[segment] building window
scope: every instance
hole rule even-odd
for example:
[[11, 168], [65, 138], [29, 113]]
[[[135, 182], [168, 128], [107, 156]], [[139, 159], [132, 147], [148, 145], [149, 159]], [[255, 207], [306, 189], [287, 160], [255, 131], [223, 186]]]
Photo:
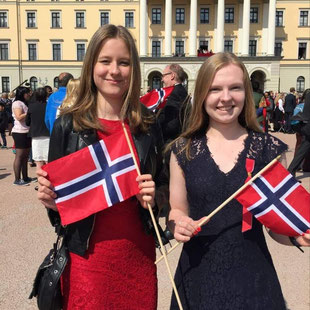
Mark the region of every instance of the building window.
[[303, 42], [301, 43], [299, 43], [298, 50], [298, 59], [306, 59], [307, 45], [307, 43]]
[[225, 23], [234, 23], [234, 8], [225, 8]]
[[208, 52], [209, 50], [209, 41], [205, 40], [200, 40], [199, 43], [199, 48], [201, 52]]
[[233, 40], [225, 40], [224, 43], [224, 50], [225, 52], [229, 52], [232, 53], [233, 51]]
[[203, 24], [208, 24], [209, 22], [209, 8], [201, 8], [200, 11], [200, 23]]
[[76, 12], [76, 28], [85, 28], [85, 12]]
[[257, 7], [254, 7], [250, 8], [250, 23], [258, 23], [258, 9]]
[[125, 27], [128, 28], [133, 28], [134, 26], [134, 12], [125, 12]]
[[256, 56], [257, 46], [257, 41], [255, 40], [249, 40], [249, 56]]
[[160, 57], [161, 55], [161, 45], [160, 43], [162, 42], [158, 41], [152, 41], [152, 57]]
[[54, 61], [58, 61], [61, 60], [61, 44], [59, 43], [56, 43], [52, 44], [53, 59]]
[[60, 12], [53, 12], [51, 13], [52, 23], [52, 28], [60, 28], [61, 26], [60, 16]]
[[8, 26], [8, 16], [7, 12], [0, 12], [0, 28], [7, 28]]
[[38, 85], [38, 81], [36, 77], [31, 77], [30, 80], [30, 87], [33, 91], [37, 89]]
[[282, 42], [275, 42], [275, 50], [274, 52], [275, 56], [281, 56], [282, 52]]
[[0, 60], [8, 60], [8, 43], [0, 43]]
[[308, 26], [308, 19], [309, 11], [300, 11], [299, 27], [300, 26]]
[[184, 41], [182, 40], [176, 40], [175, 51], [176, 56], [184, 56]]
[[101, 12], [100, 15], [100, 25], [102, 26], [106, 24], [109, 24], [109, 12]]
[[284, 12], [279, 10], [276, 10], [276, 19], [275, 24], [276, 22], [276, 27], [282, 27], [284, 25], [283, 20], [283, 18]]
[[55, 77], [53, 82], [54, 88], [58, 88], [59, 86], [59, 78], [57, 77]]
[[85, 43], [78, 43], [77, 46], [77, 61], [83, 61], [85, 54]]
[[29, 43], [28, 46], [28, 60], [33, 61], [37, 60], [37, 47], [35, 43]]
[[185, 24], [185, 9], [183, 8], [176, 8], [176, 24]]
[[305, 78], [303, 76], [299, 76], [297, 79], [296, 90], [298, 92], [304, 92], [305, 88]]
[[27, 12], [27, 27], [30, 28], [35, 28], [36, 26], [36, 13], [34, 12]]
[[152, 8], [152, 24], [161, 24], [161, 8]]
[[1, 79], [2, 91], [3, 92], [9, 93], [10, 91], [10, 78], [8, 77], [3, 76]]

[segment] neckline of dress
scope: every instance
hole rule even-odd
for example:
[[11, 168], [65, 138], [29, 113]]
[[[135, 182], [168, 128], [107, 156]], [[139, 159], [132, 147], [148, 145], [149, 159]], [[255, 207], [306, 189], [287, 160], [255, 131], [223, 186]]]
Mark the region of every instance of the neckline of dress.
[[238, 166], [240, 164], [240, 160], [244, 154], [247, 150], [252, 136], [252, 131], [251, 131], [247, 129], [247, 136], [244, 138], [243, 143], [244, 147], [243, 148], [238, 154], [236, 158], [234, 160], [234, 166], [227, 172], [222, 171], [219, 166], [214, 159], [214, 157], [209, 148], [207, 142], [207, 137], [208, 136], [204, 135], [203, 142], [205, 148], [211, 160], [217, 169], [220, 173], [226, 176], [230, 175]]

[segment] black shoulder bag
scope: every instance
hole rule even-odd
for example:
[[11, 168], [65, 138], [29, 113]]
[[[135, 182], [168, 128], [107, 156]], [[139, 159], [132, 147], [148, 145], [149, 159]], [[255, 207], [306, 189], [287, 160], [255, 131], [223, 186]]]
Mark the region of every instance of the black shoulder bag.
[[29, 297], [29, 300], [36, 296], [37, 298], [38, 309], [43, 310], [62, 310], [62, 298], [60, 284], [60, 277], [68, 261], [69, 255], [68, 251], [65, 245], [64, 238], [64, 230], [65, 229], [61, 228], [56, 241], [46, 257], [40, 266], [35, 277], [32, 291]]

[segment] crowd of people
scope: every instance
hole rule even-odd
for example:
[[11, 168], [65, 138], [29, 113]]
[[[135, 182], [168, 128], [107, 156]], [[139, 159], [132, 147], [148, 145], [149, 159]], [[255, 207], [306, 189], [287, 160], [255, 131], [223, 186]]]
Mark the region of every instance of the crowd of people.
[[[139, 58], [135, 42], [129, 31], [122, 26], [106, 25], [97, 30], [89, 43], [80, 77], [75, 80], [70, 73], [64, 72], [59, 75], [59, 90], [51, 94], [43, 87], [32, 92], [28, 87], [18, 86], [13, 103], [0, 104], [0, 130], [4, 147], [8, 146], [2, 128], [7, 129], [10, 115], [3, 112], [10, 104], [14, 123], [12, 131], [16, 152], [14, 163], [15, 185], [25, 185], [32, 181], [27, 172], [27, 161], [32, 146], [32, 156], [37, 166], [38, 186], [38, 198], [47, 209], [52, 226], [61, 227], [61, 219], [55, 201], [57, 196], [46, 172], [41, 168], [43, 164], [64, 157], [103, 139], [117, 137], [123, 130], [123, 122], [134, 148], [142, 174], [137, 179], [140, 191], [138, 195], [64, 227], [64, 241], [69, 253], [69, 260], [61, 277], [63, 309], [157, 309], [157, 281], [155, 259], [156, 234], [148, 211], [148, 203], [156, 214], [160, 213], [162, 198], [159, 194], [166, 196], [169, 206], [165, 213], [169, 231], [176, 240], [184, 243], [175, 278], [183, 309], [286, 309], [279, 281], [265, 239], [262, 226], [254, 217], [252, 229], [242, 233], [242, 206], [235, 200], [202, 227], [197, 224], [246, 182], [248, 175], [246, 164], [248, 157], [255, 161], [253, 176], [279, 154], [284, 164], [287, 145], [280, 140], [268, 134], [268, 130], [279, 131], [281, 127], [287, 133], [298, 132], [300, 148], [288, 169], [294, 174], [309, 154], [310, 96], [309, 90], [299, 99], [292, 88], [289, 94], [260, 93], [257, 84], [251, 84], [246, 68], [237, 57], [229, 53], [218, 53], [208, 57], [199, 70], [192, 102], [183, 84], [185, 77], [184, 69], [178, 64], [166, 65], [162, 74], [163, 85], [174, 89], [162, 110], [155, 115], [139, 102], [141, 78]], [[310, 246], [310, 234], [305, 234], [292, 239], [269, 230], [270, 236], [280, 244]], [[173, 293], [170, 309], [178, 309], [177, 299]], [[299, 102], [299, 112], [294, 117], [294, 110]], [[191, 107], [189, 114], [184, 112], [184, 107]]]

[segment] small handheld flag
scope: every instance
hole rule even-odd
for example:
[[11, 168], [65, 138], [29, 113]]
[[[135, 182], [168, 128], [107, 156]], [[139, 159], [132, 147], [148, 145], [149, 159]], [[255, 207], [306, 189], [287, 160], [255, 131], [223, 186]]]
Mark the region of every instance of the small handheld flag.
[[62, 225], [66, 225], [80, 220], [129, 198], [139, 193], [138, 183], [135, 181], [138, 175], [135, 167], [133, 158], [129, 149], [124, 133], [120, 132], [119, 134], [114, 134], [94, 144], [69, 155], [54, 161], [42, 167], [48, 174], [48, 178], [54, 186], [57, 196], [56, 203], [61, 219]]
[[292, 175], [277, 161], [270, 168], [263, 173], [241, 192], [235, 198], [264, 225], [272, 230], [273, 232], [289, 236], [294, 236], [301, 235], [307, 231], [310, 227], [310, 195]]
[[152, 91], [141, 97], [140, 96], [140, 101], [150, 110], [154, 111], [160, 109], [164, 107], [168, 98], [172, 92], [174, 88], [174, 86], [170, 86], [172, 87], [168, 87], [157, 89], [153, 89]]

